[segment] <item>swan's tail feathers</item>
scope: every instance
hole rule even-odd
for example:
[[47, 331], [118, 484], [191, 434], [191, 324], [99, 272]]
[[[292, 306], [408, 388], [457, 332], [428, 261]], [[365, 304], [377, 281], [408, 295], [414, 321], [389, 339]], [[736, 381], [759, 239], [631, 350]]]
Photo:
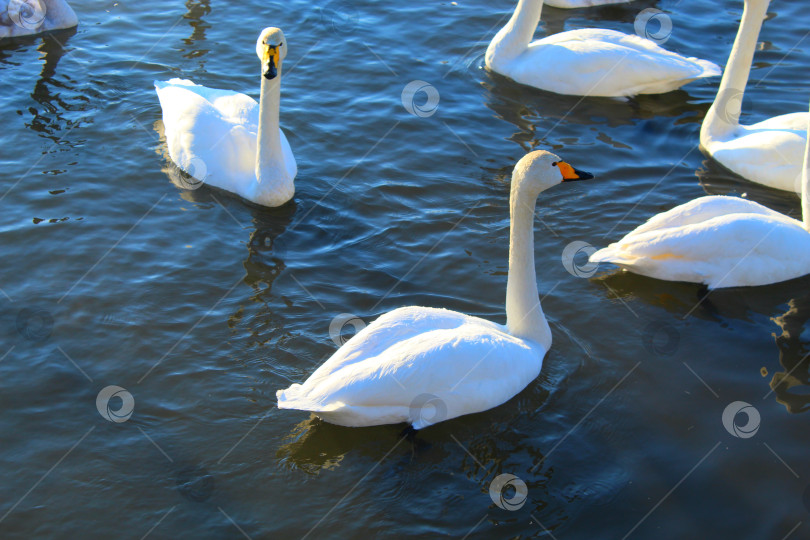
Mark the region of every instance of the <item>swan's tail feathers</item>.
[[609, 246], [601, 249], [590, 255], [589, 262], [596, 263], [607, 262], [619, 265], [632, 265], [638, 258], [626, 252], [623, 252], [618, 244], [613, 244]]
[[722, 70], [718, 65], [712, 62], [703, 59], [693, 58], [693, 60], [703, 71], [697, 76], [700, 78], [721, 76]]
[[278, 409], [290, 409], [315, 412], [327, 412], [339, 408], [339, 405], [324, 405], [316, 402], [308, 398], [303, 390], [303, 386], [299, 384], [294, 384], [285, 390], [278, 390], [276, 393]]

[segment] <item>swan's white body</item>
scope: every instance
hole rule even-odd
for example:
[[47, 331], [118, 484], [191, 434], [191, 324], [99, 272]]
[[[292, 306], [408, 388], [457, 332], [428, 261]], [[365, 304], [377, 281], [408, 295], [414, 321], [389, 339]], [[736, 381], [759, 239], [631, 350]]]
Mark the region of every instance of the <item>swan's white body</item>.
[[688, 58], [666, 50], [650, 40], [607, 29], [582, 29], [563, 32], [532, 42], [533, 35], [539, 22], [543, 4], [543, 0], [519, 0], [512, 18], [495, 36], [487, 49], [485, 60], [487, 67], [520, 83], [561, 94], [612, 97], [670, 92], [698, 78], [721, 75], [720, 68], [711, 62], [694, 58]]
[[[279, 407], [309, 411], [334, 424], [354, 427], [407, 422], [417, 429], [427, 427], [434, 420], [442, 420], [489, 409], [507, 401], [530, 383], [540, 372], [546, 348], [539, 344], [510, 335], [506, 327], [478, 318], [447, 310], [423, 307], [404, 307], [383, 315], [352, 338], [310, 376], [303, 385], [293, 385], [277, 394]], [[430, 402], [434, 410], [427, 414], [421, 408]], [[424, 402], [415, 401], [424, 394]]]
[[288, 141], [278, 124], [281, 70], [280, 61], [273, 81], [262, 78], [261, 104], [245, 94], [230, 91], [206, 88], [186, 80], [174, 79], [167, 82], [154, 82], [161, 106], [166, 139], [170, 157], [182, 170], [207, 184], [229, 191], [255, 203], [267, 206], [279, 206], [290, 200], [294, 194], [294, 179], [297, 173], [297, 165]]
[[552, 344], [551, 333], [539, 302], [533, 256], [533, 219], [537, 194], [559, 181], [559, 170], [551, 165], [557, 156], [543, 152], [533, 152], [517, 163], [512, 179], [509, 271], [506, 306], [507, 324], [503, 326], [483, 319], [447, 310], [422, 307], [406, 307], [384, 314], [349, 340], [304, 382], [277, 392], [278, 408], [311, 411], [328, 422], [354, 427], [407, 422], [420, 429], [444, 420], [489, 409], [503, 403], [525, 388], [540, 372], [544, 356]]
[[567, 9], [589, 7], [610, 4], [627, 3], [632, 0], [545, 0], [545, 4], [554, 7]]
[[65, 0], [0, 0], [0, 39], [30, 35], [57, 30], [72, 28], [78, 25], [78, 19], [74, 11]]
[[[701, 283], [714, 288], [764, 285], [789, 280], [810, 273], [810, 141], [805, 140], [805, 155], [802, 179], [802, 199], [803, 221], [796, 220], [751, 201], [725, 196], [712, 196], [702, 197], [655, 216], [619, 241], [594, 253], [589, 259], [593, 262], [610, 262], [636, 273], [660, 279]], [[810, 125], [805, 123], [805, 133], [810, 132]]]
[[774, 188], [801, 193], [802, 164], [807, 134], [806, 128], [810, 114], [802, 112], [777, 116], [750, 126], [739, 125], [740, 109], [744, 91], [747, 84], [761, 26], [767, 12], [769, 0], [745, 0], [743, 16], [716, 99], [705, 118], [700, 132], [700, 142], [703, 149], [725, 167], [747, 179]]

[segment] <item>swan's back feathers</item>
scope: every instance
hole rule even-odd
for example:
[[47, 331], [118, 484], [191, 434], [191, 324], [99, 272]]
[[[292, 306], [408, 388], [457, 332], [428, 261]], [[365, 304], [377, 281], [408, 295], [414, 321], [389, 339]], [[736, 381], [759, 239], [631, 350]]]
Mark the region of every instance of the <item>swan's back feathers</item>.
[[658, 93], [673, 90], [697, 78], [715, 76], [722, 72], [718, 66], [708, 61], [685, 57], [665, 49], [650, 40], [608, 29], [579, 29], [560, 33], [532, 42], [523, 53], [511, 60], [494, 61], [497, 70], [519, 82], [565, 94], [600, 96], [627, 96], [646, 93]]
[[[511, 336], [500, 326], [485, 320], [442, 309], [411, 307], [396, 310], [384, 315], [353, 337], [302, 384], [277, 393], [279, 407], [313, 411], [332, 423], [355, 426], [410, 422], [418, 429], [441, 420], [492, 408], [511, 398], [539, 374], [545, 352], [540, 346]], [[425, 417], [414, 403], [420, 396], [434, 396], [442, 413], [436, 418]]]
[[637, 235], [656, 230], [660, 230], [703, 222], [714, 217], [732, 214], [761, 214], [770, 216], [776, 219], [787, 218], [783, 215], [762, 205], [755, 202], [737, 197], [725, 196], [705, 196], [690, 201], [665, 212], [656, 215], [627, 235]]
[[[177, 88], [195, 94], [208, 102], [217, 110], [224, 120], [237, 124], [243, 125], [247, 128], [255, 131], [258, 126], [259, 103], [245, 94], [226, 90], [209, 88], [196, 84], [189, 80], [176, 78], [165, 82], [158, 81], [154, 82], [158, 95], [167, 88]], [[172, 106], [182, 108], [183, 101], [173, 101]], [[178, 96], [188, 97], [183, 93]]]
[[[647, 226], [646, 230], [637, 229], [618, 242], [593, 254], [589, 259], [594, 262], [611, 262], [636, 273], [666, 280], [705, 283], [711, 288], [761, 285], [783, 281], [804, 275], [810, 267], [810, 234], [803, 228], [802, 223], [748, 201], [737, 208], [747, 210], [743, 213], [719, 213], [721, 205], [732, 211], [735, 204], [722, 198], [706, 197], [702, 203], [711, 205], [712, 199], [719, 207], [709, 211], [697, 201], [688, 204], [693, 212], [682, 211], [666, 216], [658, 216], [661, 227], [655, 228]], [[673, 215], [684, 215], [684, 221], [680, 225], [671, 220]], [[792, 257], [786, 257], [786, 249], [789, 245]]]

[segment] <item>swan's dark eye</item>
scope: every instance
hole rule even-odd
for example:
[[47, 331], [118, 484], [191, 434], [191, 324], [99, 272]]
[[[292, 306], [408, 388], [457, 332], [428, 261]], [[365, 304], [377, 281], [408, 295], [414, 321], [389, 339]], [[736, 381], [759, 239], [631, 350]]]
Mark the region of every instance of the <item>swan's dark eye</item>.
[[552, 165], [552, 167], [554, 167], [558, 165], [558, 162], [553, 162]]

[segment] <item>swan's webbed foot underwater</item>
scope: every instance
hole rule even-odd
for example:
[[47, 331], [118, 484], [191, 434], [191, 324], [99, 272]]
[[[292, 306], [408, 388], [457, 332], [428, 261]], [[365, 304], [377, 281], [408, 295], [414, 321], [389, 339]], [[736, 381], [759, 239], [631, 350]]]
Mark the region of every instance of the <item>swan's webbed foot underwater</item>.
[[418, 437], [419, 431], [411, 425], [409, 425], [400, 432], [399, 438], [405, 438], [410, 444], [411, 442], [412, 457], [419, 453], [425, 452], [433, 446], [426, 441]]

